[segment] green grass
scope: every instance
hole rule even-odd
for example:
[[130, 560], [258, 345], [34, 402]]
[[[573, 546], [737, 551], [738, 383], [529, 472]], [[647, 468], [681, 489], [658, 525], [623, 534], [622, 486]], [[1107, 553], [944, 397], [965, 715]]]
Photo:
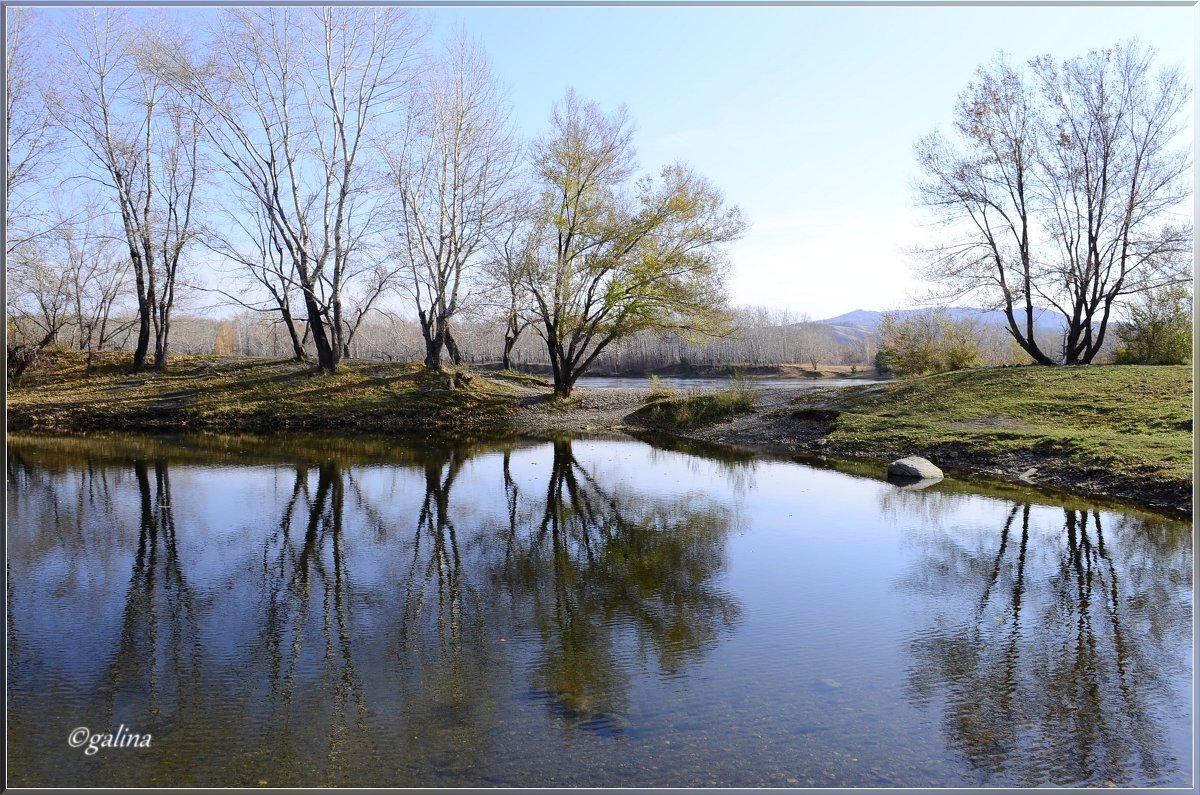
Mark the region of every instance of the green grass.
[[30, 372], [8, 393], [9, 428], [57, 430], [124, 429], [165, 430], [283, 430], [306, 429], [485, 432], [502, 428], [516, 406], [515, 390], [501, 382], [473, 376], [466, 388], [450, 388], [450, 376], [430, 372], [418, 364], [344, 363], [336, 375], [321, 374], [311, 363], [274, 360], [199, 356], [174, 356], [166, 373], [128, 373], [125, 366], [128, 357], [106, 356], [91, 373], [86, 372], [82, 356], [59, 352]]
[[1084, 471], [1109, 472], [1133, 478], [1152, 479], [1190, 489], [1192, 477], [1192, 375], [1190, 367], [1090, 366], [1086, 367], [1026, 367], [960, 371], [876, 385], [850, 387], [835, 393], [805, 394], [793, 401], [796, 413], [837, 412], [827, 438], [831, 449], [850, 449], [878, 456], [903, 453], [922, 455], [1061, 459]]
[[752, 411], [755, 403], [755, 392], [744, 384], [735, 381], [734, 385], [721, 391], [709, 393], [697, 393], [676, 397], [672, 391], [664, 389], [653, 390], [648, 403], [635, 411], [631, 417], [645, 424], [665, 429], [682, 429], [702, 426]]

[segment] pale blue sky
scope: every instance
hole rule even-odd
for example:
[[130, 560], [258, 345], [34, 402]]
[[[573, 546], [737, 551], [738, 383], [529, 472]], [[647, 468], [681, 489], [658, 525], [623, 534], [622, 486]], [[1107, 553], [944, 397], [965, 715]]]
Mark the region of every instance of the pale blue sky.
[[[982, 64], [1004, 49], [1016, 63], [1046, 52], [1061, 60], [1135, 36], [1156, 50], [1158, 64], [1173, 64], [1194, 75], [1195, 7], [917, 7], [608, 7], [608, 8], [494, 6], [420, 9], [438, 38], [461, 26], [483, 43], [501, 80], [508, 86], [520, 131], [529, 138], [546, 129], [552, 103], [569, 87], [607, 109], [628, 104], [643, 172], [655, 171], [674, 160], [685, 160], [720, 187], [730, 202], [739, 204], [752, 224], [744, 239], [730, 247], [732, 304], [765, 305], [820, 319], [858, 308], [881, 309], [918, 305], [924, 289], [913, 275], [914, 260], [905, 253], [926, 235], [909, 186], [916, 175], [912, 146], [917, 137], [949, 124], [956, 98]], [[207, 15], [200, 9], [174, 7], [167, 12], [201, 25]]]
[[484, 42], [498, 74], [508, 83], [520, 127], [529, 135], [545, 129], [552, 102], [569, 86], [608, 109], [625, 102], [637, 127], [636, 141], [643, 170], [652, 171], [675, 159], [685, 159], [721, 187], [729, 200], [740, 205], [754, 225], [733, 248], [732, 303], [767, 305], [824, 318], [857, 308], [879, 309], [912, 304], [923, 290], [912, 276], [912, 260], [903, 253], [922, 236], [909, 185], [916, 175], [911, 145], [921, 135], [948, 124], [955, 100], [979, 66], [1002, 49], [1019, 62], [1047, 52], [1061, 60], [1135, 36], [1157, 50], [1159, 63], [1172, 63], [1193, 74], [1196, 9], [1163, 7], [830, 7], [770, 8], [480, 8], [427, 10], [438, 36], [460, 24]]

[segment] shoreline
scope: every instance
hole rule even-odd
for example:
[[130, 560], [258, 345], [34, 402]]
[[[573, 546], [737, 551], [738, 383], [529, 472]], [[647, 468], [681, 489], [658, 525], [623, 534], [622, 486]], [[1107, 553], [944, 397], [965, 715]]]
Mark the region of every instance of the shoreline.
[[[1162, 482], [1117, 476], [1106, 480], [1063, 458], [1030, 452], [1023, 456], [967, 455], [958, 450], [937, 451], [872, 448], [837, 441], [829, 436], [834, 417], [794, 418], [792, 401], [798, 397], [794, 390], [759, 388], [754, 411], [722, 422], [689, 429], [664, 428], [630, 419], [630, 414], [645, 405], [650, 390], [580, 390], [580, 411], [555, 415], [529, 413], [523, 418], [530, 434], [617, 432], [636, 438], [649, 437], [741, 449], [756, 454], [802, 461], [876, 465], [880, 478], [886, 478], [887, 463], [907, 455], [922, 455], [930, 459], [950, 477], [991, 482], [1053, 494], [1093, 498], [1190, 518], [1192, 514], [1192, 489], [1165, 488]], [[617, 404], [628, 412], [616, 420]], [[628, 394], [604, 396], [608, 392]]]
[[[8, 392], [7, 431], [40, 435], [124, 432], [163, 434], [273, 434], [299, 432], [424, 435], [469, 439], [615, 433], [637, 438], [650, 436], [746, 449], [757, 454], [801, 460], [877, 465], [881, 477], [889, 461], [912, 454], [928, 458], [950, 476], [1125, 503], [1190, 519], [1193, 487], [1165, 464], [1105, 468], [1059, 444], [1024, 444], [1015, 423], [995, 418], [954, 423], [951, 435], [939, 437], [923, 403], [917, 410], [903, 403], [911, 382], [799, 389], [752, 382], [753, 409], [695, 427], [672, 427], [637, 411], [654, 401], [687, 401], [696, 395], [652, 393], [651, 388], [578, 388], [570, 400], [555, 400], [544, 382], [524, 375], [472, 370], [466, 388], [449, 388], [448, 379], [410, 365], [357, 364], [344, 375], [323, 378], [293, 363], [199, 361], [168, 375], [113, 373], [74, 381], [58, 374]], [[897, 430], [854, 425], [879, 409]], [[1030, 377], [984, 373], [970, 379]], [[1081, 424], [1076, 433], [1086, 436], [1095, 430]], [[96, 388], [86, 395], [80, 385]]]

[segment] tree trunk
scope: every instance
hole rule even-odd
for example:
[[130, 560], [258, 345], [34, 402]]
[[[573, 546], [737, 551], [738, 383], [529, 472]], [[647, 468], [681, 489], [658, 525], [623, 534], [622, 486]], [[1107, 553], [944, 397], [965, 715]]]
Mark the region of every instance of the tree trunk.
[[315, 296], [310, 289], [304, 288], [304, 297], [308, 318], [308, 325], [317, 353], [319, 369], [329, 374], [335, 374], [340, 357], [340, 350], [331, 344], [322, 320], [320, 309]]
[[447, 332], [444, 323], [437, 323], [437, 318], [419, 309], [418, 316], [426, 351], [424, 362], [426, 368], [440, 372], [442, 371], [441, 356], [442, 350], [446, 343]]
[[578, 374], [573, 369], [561, 350], [551, 350], [551, 358], [554, 381], [554, 392], [556, 397], [564, 399], [570, 397]]
[[330, 343], [335, 359], [335, 365], [344, 355], [348, 357], [348, 346], [345, 340], [345, 328], [342, 321], [341, 303], [338, 292], [338, 288], [335, 284], [330, 305]]
[[139, 327], [137, 341], [134, 354], [133, 371], [143, 371], [146, 367], [146, 360], [149, 347], [151, 322], [150, 309], [143, 293], [144, 285], [140, 273], [137, 278]]
[[510, 333], [512, 332], [506, 332], [504, 340], [504, 346], [502, 358], [502, 366], [504, 370], [512, 370], [511, 359], [511, 353], [518, 338]]
[[169, 349], [169, 317], [165, 312], [156, 330], [154, 369], [157, 372], [165, 372], [167, 364]]
[[444, 333], [444, 337], [446, 349], [450, 356], [452, 363], [456, 366], [462, 365], [462, 357], [461, 352], [450, 331], [448, 324], [443, 323]]
[[519, 319], [515, 310], [510, 309], [506, 324], [503, 355], [503, 366], [506, 370], [511, 369], [511, 354], [514, 347], [522, 332], [528, 323], [521, 325]]
[[426, 336], [425, 342], [426, 348], [426, 355], [424, 360], [424, 364], [429, 370], [442, 371], [441, 356], [444, 340], [436, 335], [431, 336]]
[[331, 345], [322, 327], [319, 332], [315, 329], [321, 327], [319, 319], [314, 330], [313, 335], [316, 348], [319, 368], [329, 374], [335, 374], [340, 358], [338, 349]]
[[292, 346], [294, 360], [299, 361], [303, 361], [306, 357], [306, 355], [296, 329], [294, 321], [288, 308], [285, 305], [281, 307], [281, 314], [289, 335]]

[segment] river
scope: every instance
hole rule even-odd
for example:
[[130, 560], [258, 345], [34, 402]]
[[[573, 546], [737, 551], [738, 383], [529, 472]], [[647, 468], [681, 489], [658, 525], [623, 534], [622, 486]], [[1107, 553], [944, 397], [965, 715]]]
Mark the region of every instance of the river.
[[951, 480], [911, 490], [873, 476], [751, 456], [671, 451], [624, 438], [533, 440], [450, 446], [377, 438], [113, 437], [88, 439], [8, 437], [8, 777], [13, 786], [538, 786], [917, 787], [1084, 785], [1192, 786], [1192, 550], [1191, 522], [1014, 489], [987, 489]]
[[[860, 378], [748, 377], [738, 382], [752, 388], [764, 387], [775, 389], [806, 389], [830, 387], [842, 387], [863, 384], [884, 383], [876, 379]], [[661, 377], [657, 382], [659, 387], [684, 392], [705, 391], [716, 391], [729, 388], [736, 380], [729, 378]], [[645, 377], [615, 376], [583, 376], [578, 379], [576, 386], [597, 389], [645, 389], [651, 382]]]

